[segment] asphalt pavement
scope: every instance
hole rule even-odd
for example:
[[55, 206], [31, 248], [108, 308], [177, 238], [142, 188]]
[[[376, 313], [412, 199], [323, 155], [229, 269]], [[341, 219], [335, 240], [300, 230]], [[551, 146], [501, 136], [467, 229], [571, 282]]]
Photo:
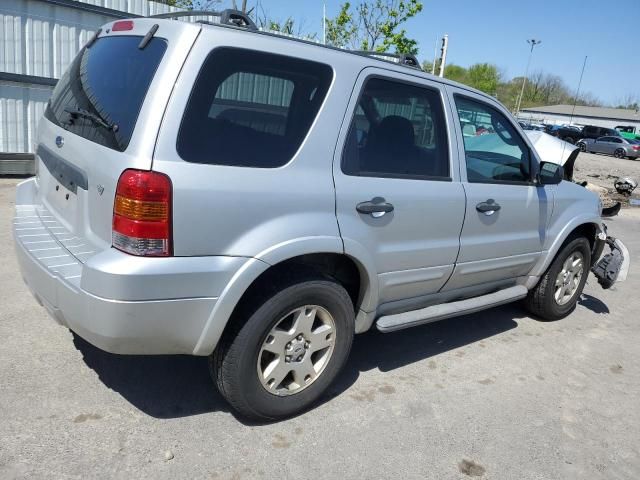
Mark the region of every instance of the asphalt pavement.
[[632, 253], [632, 265], [628, 280], [604, 292], [591, 277], [576, 311], [559, 322], [543, 322], [530, 318], [517, 304], [390, 334], [371, 332], [357, 337], [348, 365], [336, 384], [318, 407], [291, 420], [269, 424], [247, 424], [233, 415], [210, 381], [205, 358], [182, 356], [115, 356], [98, 350], [53, 321], [33, 299], [21, 279], [13, 249], [10, 230], [15, 179], [0, 179], [0, 324], [0, 478], [56, 478], [299, 479], [640, 479], [640, 255], [640, 208], [626, 211], [608, 222], [611, 232], [624, 240]]

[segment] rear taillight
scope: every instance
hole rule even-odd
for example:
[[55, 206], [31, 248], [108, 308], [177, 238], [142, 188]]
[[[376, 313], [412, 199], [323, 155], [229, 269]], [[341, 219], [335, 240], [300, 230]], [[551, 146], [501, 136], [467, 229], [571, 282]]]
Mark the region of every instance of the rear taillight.
[[172, 238], [171, 216], [172, 186], [169, 177], [161, 173], [129, 169], [124, 171], [118, 181], [114, 205], [112, 232], [112, 245], [116, 248], [130, 254], [142, 256], [172, 256]]
[[633, 144], [632, 149], [635, 151], [640, 151], [640, 145], [634, 145]]

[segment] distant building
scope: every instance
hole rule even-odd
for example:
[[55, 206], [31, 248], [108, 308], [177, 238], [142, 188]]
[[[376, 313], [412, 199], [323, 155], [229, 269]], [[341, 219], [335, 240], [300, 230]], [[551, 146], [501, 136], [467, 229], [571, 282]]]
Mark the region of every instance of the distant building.
[[574, 111], [573, 105], [556, 105], [552, 106], [533, 107], [522, 109], [519, 115], [519, 119], [537, 123], [560, 124], [570, 124], [578, 126], [591, 125], [610, 128], [614, 128], [617, 126], [632, 126], [636, 128], [636, 131], [640, 132], [640, 112], [635, 110], [600, 107], [576, 106]]

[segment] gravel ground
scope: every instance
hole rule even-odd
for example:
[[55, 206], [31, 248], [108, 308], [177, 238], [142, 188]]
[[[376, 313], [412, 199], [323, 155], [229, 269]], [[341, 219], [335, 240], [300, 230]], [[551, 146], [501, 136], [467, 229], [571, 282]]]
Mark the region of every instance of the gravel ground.
[[[611, 203], [615, 201], [621, 201], [624, 208], [629, 206], [629, 198], [617, 194], [614, 187], [615, 180], [619, 177], [630, 177], [636, 180], [640, 185], [640, 160], [618, 159], [612, 156], [580, 152], [575, 162], [574, 175], [574, 180], [579, 182], [586, 181], [597, 186], [606, 188], [609, 192], [607, 196], [603, 197], [605, 203]], [[640, 188], [633, 193], [636, 198], [640, 193]]]
[[[11, 243], [10, 229], [14, 180], [0, 179], [0, 240], [6, 247], [0, 253], [0, 478], [174, 478], [219, 479], [278, 478], [533, 479], [640, 479], [640, 326], [638, 321], [640, 276], [634, 263], [628, 281], [604, 292], [591, 279], [575, 312], [563, 321], [545, 323], [529, 318], [516, 304], [391, 334], [370, 333], [358, 336], [347, 368], [324, 402], [312, 411], [288, 421], [265, 425], [249, 425], [234, 417], [210, 383], [205, 359], [182, 356], [116, 356], [99, 351], [54, 323], [32, 298], [20, 278]], [[640, 209], [629, 209], [609, 222], [611, 231], [624, 239], [632, 252], [640, 251]]]

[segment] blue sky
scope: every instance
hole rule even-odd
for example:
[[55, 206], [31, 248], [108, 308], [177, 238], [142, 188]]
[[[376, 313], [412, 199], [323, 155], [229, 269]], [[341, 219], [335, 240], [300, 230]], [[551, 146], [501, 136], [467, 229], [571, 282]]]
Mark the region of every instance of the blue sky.
[[[617, 0], [613, 2], [598, 0], [423, 0], [424, 8], [420, 15], [406, 23], [408, 34], [419, 41], [419, 60], [432, 59], [436, 40], [446, 33], [450, 36], [447, 61], [465, 66], [480, 62], [495, 63], [508, 78], [524, 74], [529, 48], [526, 38], [539, 38], [543, 43], [535, 48], [530, 71], [542, 70], [561, 76], [573, 91], [577, 86], [585, 54], [588, 58], [581, 90], [590, 92], [606, 103], [615, 103], [630, 94], [640, 101], [640, 0]], [[305, 29], [322, 34], [322, 0], [260, 0], [261, 5], [271, 17], [282, 20], [290, 16], [304, 22]], [[327, 16], [335, 16], [342, 1], [326, 0]]]

